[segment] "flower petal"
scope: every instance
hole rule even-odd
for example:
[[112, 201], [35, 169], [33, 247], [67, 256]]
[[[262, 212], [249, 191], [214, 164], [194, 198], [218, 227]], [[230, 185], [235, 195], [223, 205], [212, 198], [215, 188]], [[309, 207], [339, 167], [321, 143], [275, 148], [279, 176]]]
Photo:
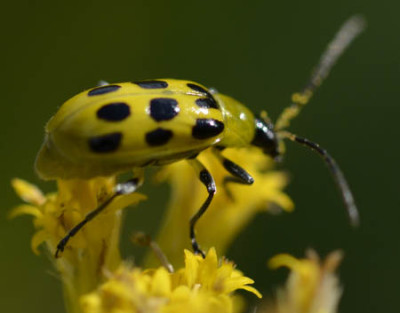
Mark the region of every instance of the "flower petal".
[[107, 207], [108, 212], [114, 212], [125, 208], [131, 205], [136, 204], [141, 201], [147, 200], [147, 196], [139, 193], [133, 193], [131, 194], [121, 195], [112, 201], [108, 208]]
[[151, 293], [155, 296], [162, 296], [166, 297], [170, 295], [171, 289], [171, 282], [168, 271], [163, 267], [159, 267], [161, 268], [157, 269], [153, 276], [153, 279], [151, 283]]
[[39, 206], [43, 204], [46, 200], [45, 196], [43, 194], [35, 185], [31, 184], [24, 180], [18, 178], [14, 178], [11, 182], [12, 186], [17, 194], [23, 201]]
[[262, 295], [258, 290], [251, 286], [243, 286], [239, 288], [250, 292], [254, 294], [259, 298], [262, 298]]
[[41, 254], [40, 253], [38, 247], [44, 242], [51, 237], [47, 232], [43, 230], [40, 230], [36, 232], [32, 238], [31, 243], [31, 248], [33, 252], [37, 255]]
[[23, 215], [30, 215], [36, 217], [40, 217], [43, 215], [41, 211], [38, 207], [30, 205], [20, 205], [20, 206], [13, 208], [10, 212], [8, 216], [10, 219]]

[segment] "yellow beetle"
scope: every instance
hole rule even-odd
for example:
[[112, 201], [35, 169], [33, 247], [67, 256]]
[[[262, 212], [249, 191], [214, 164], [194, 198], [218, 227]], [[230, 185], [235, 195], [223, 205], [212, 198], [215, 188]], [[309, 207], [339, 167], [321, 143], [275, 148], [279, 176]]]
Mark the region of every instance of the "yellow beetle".
[[358, 222], [358, 212], [348, 185], [340, 169], [326, 151], [307, 139], [299, 137], [284, 130], [308, 101], [317, 87], [327, 75], [339, 56], [364, 27], [363, 19], [355, 15], [345, 23], [323, 55], [310, 80], [302, 92], [293, 95], [293, 104], [285, 109], [275, 125], [270, 122], [265, 113], [256, 116], [243, 104], [230, 97], [191, 81], [171, 79], [162, 79], [106, 84], [84, 91], [65, 102], [47, 124], [45, 140], [37, 157], [35, 167], [40, 177], [44, 179], [70, 179], [75, 178], [88, 179], [99, 176], [115, 175], [130, 170], [134, 170], [134, 178], [126, 182], [117, 184], [114, 194], [95, 210], [88, 214], [84, 220], [69, 231], [57, 246], [56, 256], [63, 251], [69, 239], [73, 236], [88, 222], [103, 210], [118, 195], [132, 193], [141, 185], [143, 178], [143, 169], [148, 166], [159, 166], [185, 159], [192, 164], [199, 178], [208, 190], [208, 196], [202, 206], [190, 220], [190, 235], [194, 252], [204, 255], [196, 240], [195, 233], [195, 224], [208, 208], [216, 191], [216, 187], [212, 175], [196, 158], [201, 151], [212, 148], [224, 167], [231, 174], [228, 181], [251, 185], [254, 179], [242, 168], [224, 157], [220, 152], [226, 147], [243, 147], [253, 145], [261, 148], [265, 154], [275, 158], [280, 156], [280, 141], [284, 138], [306, 145], [324, 158], [334, 177], [340, 190], [351, 219], [354, 224]]

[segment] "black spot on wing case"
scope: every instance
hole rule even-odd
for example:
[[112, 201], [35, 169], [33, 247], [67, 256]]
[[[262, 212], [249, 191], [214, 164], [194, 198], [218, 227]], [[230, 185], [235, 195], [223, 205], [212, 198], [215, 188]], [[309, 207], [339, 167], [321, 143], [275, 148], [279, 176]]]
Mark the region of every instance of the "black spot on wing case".
[[192, 136], [197, 139], [206, 139], [214, 137], [220, 134], [224, 129], [224, 124], [220, 121], [213, 119], [198, 119], [196, 120], [196, 124], [192, 129]]

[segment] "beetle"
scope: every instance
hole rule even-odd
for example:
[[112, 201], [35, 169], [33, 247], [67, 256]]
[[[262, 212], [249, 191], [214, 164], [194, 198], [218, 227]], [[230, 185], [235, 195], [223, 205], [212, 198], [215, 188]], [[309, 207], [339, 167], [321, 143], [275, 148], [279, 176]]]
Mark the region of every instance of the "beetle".
[[120, 195], [135, 192], [143, 181], [143, 169], [149, 166], [160, 166], [186, 159], [194, 168], [198, 177], [207, 190], [208, 196], [197, 212], [190, 220], [190, 237], [194, 252], [205, 256], [195, 237], [195, 226], [210, 204], [216, 191], [216, 186], [212, 175], [196, 157], [202, 151], [211, 147], [230, 176], [230, 181], [248, 185], [252, 184], [254, 180], [246, 170], [223, 156], [221, 152], [224, 148], [254, 146], [259, 147], [268, 156], [277, 159], [281, 156], [280, 143], [284, 138], [306, 146], [321, 155], [328, 166], [338, 186], [352, 223], [358, 224], [358, 212], [350, 189], [339, 167], [327, 151], [308, 139], [297, 136], [285, 130], [290, 122], [310, 99], [316, 89], [326, 77], [337, 60], [350, 43], [365, 28], [362, 17], [356, 16], [349, 19], [341, 28], [322, 56], [309, 81], [302, 91], [293, 95], [292, 104], [283, 111], [275, 124], [270, 121], [265, 112], [256, 117], [245, 105], [231, 97], [217, 92], [192, 81], [173, 79], [160, 79], [108, 84], [103, 82], [100, 86], [84, 91], [65, 102], [47, 124], [45, 139], [36, 159], [35, 170], [42, 179], [89, 179], [94, 177], [114, 175], [133, 170], [134, 178], [116, 185], [114, 194], [96, 209], [88, 214], [85, 219], [70, 230], [57, 246], [56, 257], [63, 251], [69, 239], [73, 236], [88, 222], [107, 207], [110, 202]]

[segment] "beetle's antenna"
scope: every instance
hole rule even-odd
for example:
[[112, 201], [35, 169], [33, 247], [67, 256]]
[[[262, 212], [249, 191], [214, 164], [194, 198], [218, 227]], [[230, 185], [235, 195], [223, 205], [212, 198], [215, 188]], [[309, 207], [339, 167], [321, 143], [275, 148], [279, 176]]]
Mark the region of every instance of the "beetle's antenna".
[[315, 91], [322, 83], [328, 75], [338, 59], [348, 47], [351, 43], [366, 27], [366, 21], [361, 15], [354, 15], [345, 22], [339, 30], [333, 39], [328, 45], [326, 49], [312, 73], [310, 79], [301, 92], [294, 93], [292, 96], [292, 104], [286, 108], [284, 110], [278, 118], [275, 126], [275, 130], [279, 131], [289, 126], [291, 120], [297, 116], [305, 105], [309, 102]]
[[354, 198], [346, 179], [345, 179], [344, 175], [334, 159], [330, 156], [328, 152], [317, 144], [305, 138], [300, 137], [294, 134], [285, 131], [279, 133], [283, 138], [287, 138], [293, 141], [301, 144], [309, 148], [319, 154], [323, 159], [327, 165], [332, 175], [341, 194], [344, 203], [347, 210], [350, 221], [353, 226], [358, 226], [359, 222], [359, 213], [355, 203]]

